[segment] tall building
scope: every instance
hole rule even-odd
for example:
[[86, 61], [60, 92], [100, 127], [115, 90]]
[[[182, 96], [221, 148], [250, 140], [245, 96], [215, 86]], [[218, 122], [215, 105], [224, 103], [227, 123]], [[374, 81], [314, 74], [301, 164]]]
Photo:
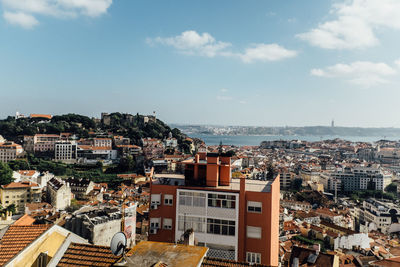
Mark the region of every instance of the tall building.
[[65, 210], [71, 203], [71, 195], [72, 197], [71, 189], [68, 183], [66, 183], [62, 180], [60, 180], [54, 177], [47, 184], [47, 190], [46, 192], [47, 196], [47, 200], [52, 206], [58, 210]]
[[186, 230], [193, 228], [198, 245], [208, 247], [208, 256], [213, 257], [264, 264], [271, 266], [278, 266], [279, 242], [279, 204], [280, 192], [279, 175], [270, 180], [235, 179], [231, 177], [231, 159], [227, 154], [207, 153], [199, 153], [193, 158], [185, 161], [185, 175], [156, 175], [151, 184], [151, 200], [149, 241], [175, 242], [180, 240]]
[[55, 144], [55, 157], [54, 157], [56, 161], [61, 161], [67, 163], [75, 163], [77, 160], [77, 145], [75, 141], [57, 141]]
[[321, 176], [321, 180], [324, 184], [325, 188], [331, 191], [335, 190], [336, 185], [338, 192], [343, 191], [352, 191], [367, 190], [367, 189], [383, 191], [392, 181], [392, 177], [389, 173], [385, 171], [378, 165], [372, 165], [367, 167], [361, 166], [357, 166], [352, 168], [348, 167], [343, 168], [336, 171], [332, 173], [327, 176]]

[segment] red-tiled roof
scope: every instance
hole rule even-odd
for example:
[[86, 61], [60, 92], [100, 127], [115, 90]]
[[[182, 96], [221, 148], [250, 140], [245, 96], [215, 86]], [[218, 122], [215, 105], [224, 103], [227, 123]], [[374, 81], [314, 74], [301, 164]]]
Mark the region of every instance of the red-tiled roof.
[[11, 225], [4, 235], [0, 243], [0, 265], [4, 266], [3, 265], [16, 255], [27, 246], [39, 237], [39, 236], [52, 226], [50, 225], [39, 225], [21, 226], [17, 226]]
[[12, 224], [15, 226], [26, 226], [33, 225], [33, 224], [35, 221], [36, 220], [27, 214], [24, 215]]
[[28, 176], [33, 176], [36, 172], [36, 170], [20, 170], [17, 172], [21, 175]]
[[44, 114], [30, 114], [30, 118], [45, 118], [50, 120], [52, 117], [52, 115]]
[[121, 256], [116, 256], [111, 253], [110, 247], [93, 245], [87, 244], [83, 244], [71, 243], [70, 245], [59, 262], [57, 266], [111, 266], [119, 260]]
[[9, 188], [7, 189], [14, 188], [20, 188], [37, 187], [38, 185], [38, 184], [31, 182], [13, 182], [11, 183], [10, 183], [6, 185], [2, 185], [2, 188]]

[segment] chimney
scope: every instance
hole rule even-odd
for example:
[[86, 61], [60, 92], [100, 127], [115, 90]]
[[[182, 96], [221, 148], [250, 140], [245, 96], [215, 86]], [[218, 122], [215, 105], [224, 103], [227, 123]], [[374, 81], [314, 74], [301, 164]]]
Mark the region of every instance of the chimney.
[[194, 233], [193, 229], [188, 229], [188, 231], [187, 229], [183, 235], [184, 238], [183, 243], [185, 245], [193, 246], [195, 245], [194, 242]]
[[200, 157], [199, 153], [198, 155], [197, 153], [195, 156], [195, 163], [199, 163]]

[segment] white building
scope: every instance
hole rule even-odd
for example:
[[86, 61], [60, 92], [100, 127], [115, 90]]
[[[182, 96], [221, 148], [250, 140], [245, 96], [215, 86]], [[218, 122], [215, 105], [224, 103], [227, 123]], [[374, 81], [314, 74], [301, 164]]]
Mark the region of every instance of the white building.
[[77, 145], [75, 141], [59, 141], [55, 143], [55, 160], [57, 161], [61, 161], [67, 163], [72, 163], [76, 162], [77, 158]]
[[400, 210], [393, 203], [389, 202], [380, 201], [371, 198], [363, 202], [363, 206], [359, 208], [355, 206], [354, 215], [358, 220], [360, 224], [360, 229], [363, 229], [363, 231], [377, 230], [385, 234], [389, 232], [389, 229], [392, 223], [396, 223], [392, 221], [392, 217], [400, 218]]
[[52, 178], [47, 184], [47, 200], [55, 209], [60, 210], [65, 210], [71, 204], [71, 200], [72, 196], [71, 189], [68, 183], [66, 183], [63, 181], [56, 178]]
[[385, 187], [390, 184], [392, 180], [392, 176], [389, 172], [385, 171], [378, 165], [374, 165], [367, 167], [363, 166], [359, 166], [351, 168], [347, 167], [340, 169], [328, 175], [321, 175], [321, 181], [324, 185], [327, 190], [334, 191], [337, 182], [337, 189], [339, 193], [342, 190], [347, 192], [351, 191], [366, 190], [370, 188], [374, 190], [384, 191]]
[[[238, 252], [238, 239], [239, 206], [238, 202], [225, 209], [218, 208], [207, 205], [207, 195], [213, 194], [217, 197], [223, 197], [232, 201], [239, 200], [239, 194], [230, 192], [218, 192], [199, 190], [193, 190], [177, 189], [177, 196], [178, 198], [176, 212], [176, 219], [175, 240], [179, 240], [184, 232], [188, 229], [193, 228], [196, 238], [201, 246], [205, 246], [209, 248], [208, 256], [230, 259], [235, 259]], [[210, 233], [211, 228], [218, 230], [222, 229], [222, 231], [214, 234]], [[252, 234], [252, 229], [248, 227], [248, 235]]]

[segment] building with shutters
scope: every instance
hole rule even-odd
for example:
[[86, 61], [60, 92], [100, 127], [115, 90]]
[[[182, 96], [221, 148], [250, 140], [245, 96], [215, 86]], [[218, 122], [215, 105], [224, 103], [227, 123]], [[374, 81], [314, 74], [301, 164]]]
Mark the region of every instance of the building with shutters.
[[235, 179], [231, 177], [231, 159], [227, 154], [207, 153], [203, 152], [197, 154], [194, 158], [184, 161], [185, 167], [185, 175], [160, 174], [155, 176], [151, 184], [151, 199], [149, 216], [150, 224], [149, 241], [174, 242], [181, 240], [184, 232], [189, 229], [193, 229], [198, 245], [208, 247], [208, 257], [227, 259], [263, 264], [270, 266], [278, 266], [279, 232], [279, 208], [280, 188], [279, 175], [270, 180]]

